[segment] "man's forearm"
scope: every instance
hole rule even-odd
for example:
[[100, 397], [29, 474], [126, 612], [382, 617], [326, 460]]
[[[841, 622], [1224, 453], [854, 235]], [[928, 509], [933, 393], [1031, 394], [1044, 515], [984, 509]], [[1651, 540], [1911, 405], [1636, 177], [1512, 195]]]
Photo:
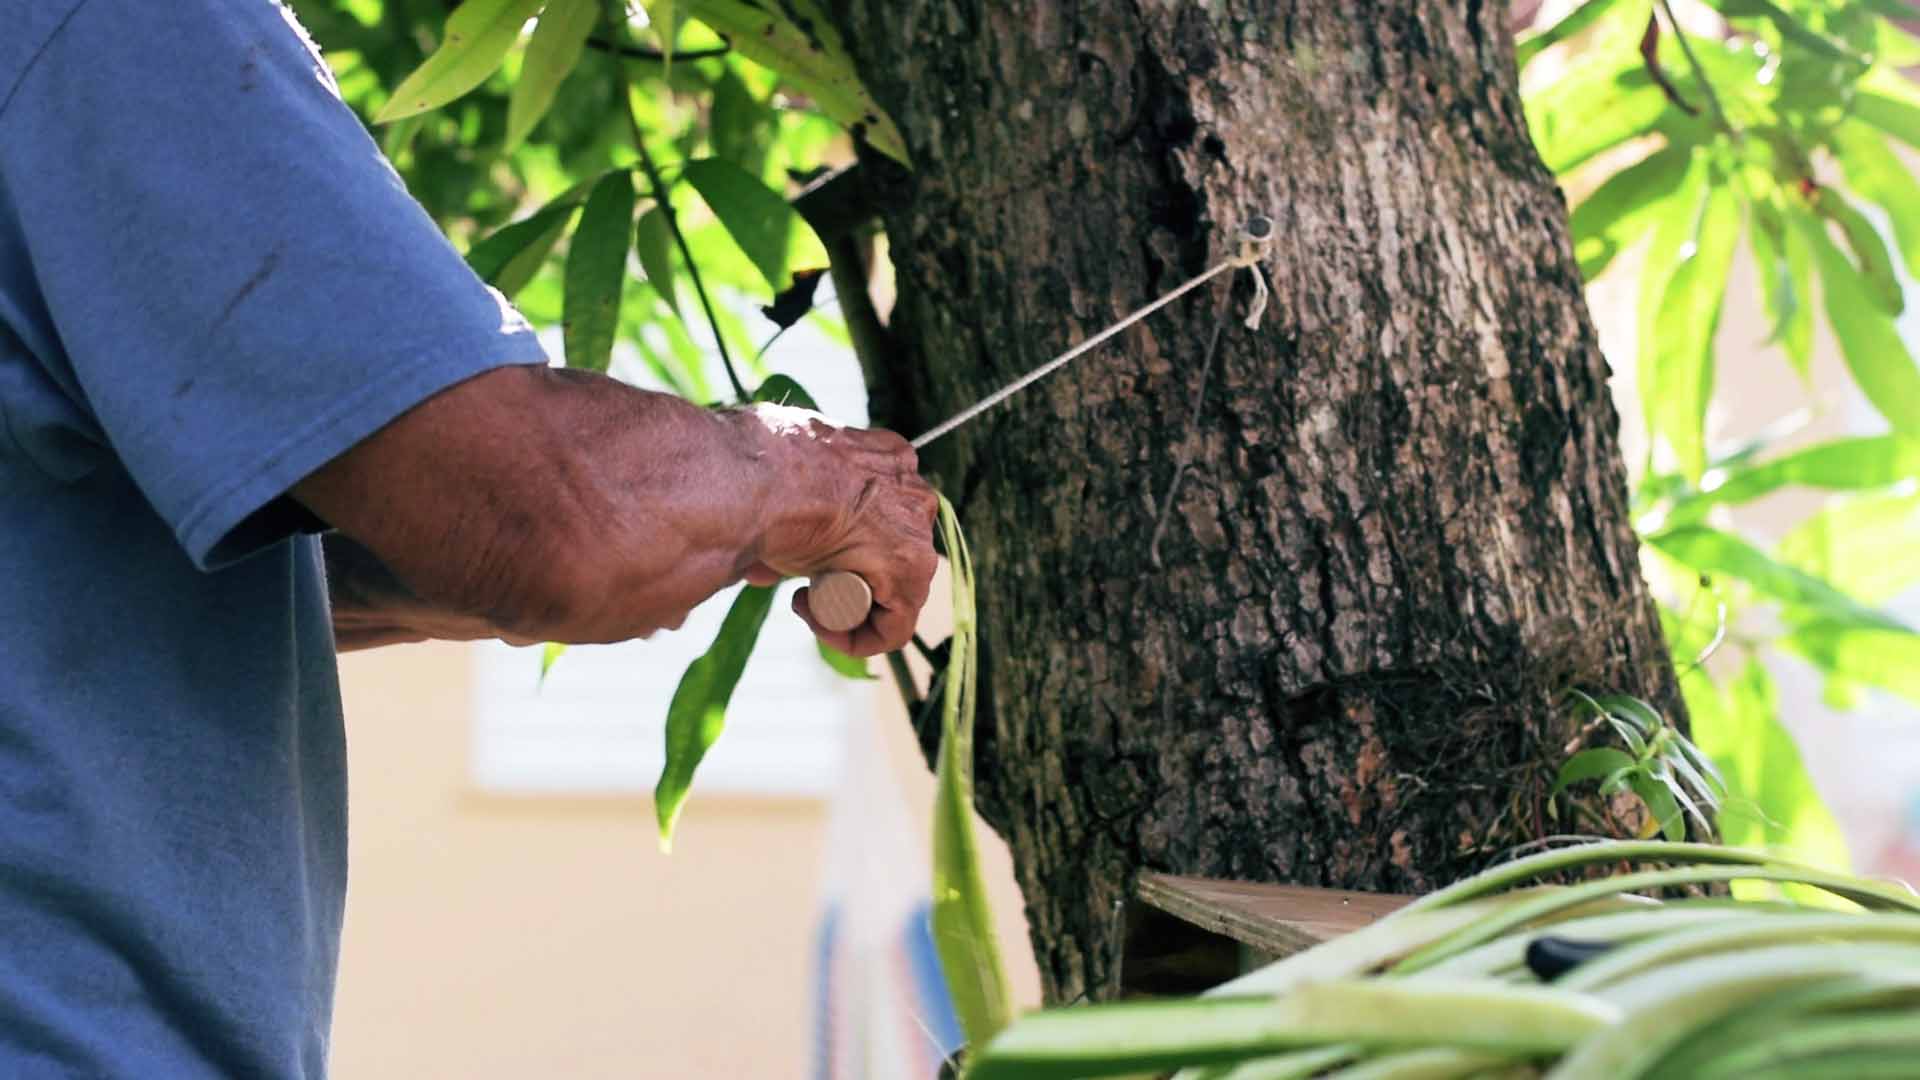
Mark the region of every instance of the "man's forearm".
[[429, 640], [474, 640], [500, 636], [500, 631], [482, 617], [440, 609], [417, 596], [371, 551], [342, 533], [330, 532], [322, 540], [336, 648], [341, 652]]

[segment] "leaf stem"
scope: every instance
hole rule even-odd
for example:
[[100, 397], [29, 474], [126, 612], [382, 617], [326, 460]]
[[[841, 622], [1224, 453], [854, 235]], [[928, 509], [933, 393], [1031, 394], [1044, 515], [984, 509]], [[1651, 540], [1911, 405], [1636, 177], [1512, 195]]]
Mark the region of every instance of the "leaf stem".
[[1659, 7], [1665, 13], [1668, 23], [1704, 94], [1720, 128], [1738, 141], [1743, 133], [1732, 125], [1713, 85], [1692, 47], [1684, 30], [1674, 14], [1670, 0], [1659, 0]]
[[[712, 304], [658, 168], [645, 144], [644, 134], [633, 107], [631, 86], [623, 58], [616, 57], [615, 66], [626, 117], [641, 167], [652, 193], [685, 264], [712, 332], [729, 381], [739, 401], [744, 404], [751, 400], [751, 395], [738, 375]], [[624, 0], [613, 0], [608, 12], [620, 11], [611, 29], [615, 41], [623, 41], [629, 32], [624, 10]]]

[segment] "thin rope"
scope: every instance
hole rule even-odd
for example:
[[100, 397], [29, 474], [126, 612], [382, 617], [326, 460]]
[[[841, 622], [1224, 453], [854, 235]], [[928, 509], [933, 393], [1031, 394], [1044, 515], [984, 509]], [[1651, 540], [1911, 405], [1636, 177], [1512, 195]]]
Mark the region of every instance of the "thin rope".
[[947, 434], [1042, 378], [1101, 344], [1204, 283], [1225, 272], [1241, 268], [1254, 269], [1256, 294], [1246, 323], [1250, 328], [1257, 326], [1267, 304], [1269, 290], [1265, 275], [1259, 271], [1258, 264], [1267, 254], [1271, 246], [1272, 228], [1266, 218], [1254, 218], [1242, 232], [1239, 252], [1131, 313], [1093, 336], [1037, 367], [914, 439], [911, 444], [917, 450]]

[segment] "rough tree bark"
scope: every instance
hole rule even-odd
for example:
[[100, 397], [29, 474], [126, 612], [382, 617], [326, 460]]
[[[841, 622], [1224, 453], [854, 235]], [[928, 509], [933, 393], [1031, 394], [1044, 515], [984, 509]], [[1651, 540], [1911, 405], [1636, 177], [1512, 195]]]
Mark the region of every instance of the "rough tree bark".
[[[1273, 301], [1258, 331], [1238, 325], [1253, 288], [1246, 274], [1201, 292], [928, 451], [925, 463], [960, 505], [980, 569], [987, 668], [980, 768], [983, 810], [1010, 842], [1047, 991], [1055, 1001], [1109, 993], [1117, 981], [1118, 909], [1141, 869], [1398, 891], [1433, 888], [1546, 831], [1544, 799], [1573, 722], [1554, 701], [1571, 684], [1629, 691], [1676, 710], [1673, 674], [1636, 564], [1613, 408], [1567, 237], [1564, 202], [1530, 145], [1518, 98], [1505, 3], [1482, 0], [831, 0], [869, 86], [906, 133], [916, 168], [881, 195], [898, 287], [892, 423], [914, 432], [1233, 252], [1238, 224], [1258, 213], [1274, 217]], [[1223, 302], [1232, 306], [1197, 420], [1190, 409]], [[1158, 509], [1183, 466], [1186, 472], [1153, 560]]]

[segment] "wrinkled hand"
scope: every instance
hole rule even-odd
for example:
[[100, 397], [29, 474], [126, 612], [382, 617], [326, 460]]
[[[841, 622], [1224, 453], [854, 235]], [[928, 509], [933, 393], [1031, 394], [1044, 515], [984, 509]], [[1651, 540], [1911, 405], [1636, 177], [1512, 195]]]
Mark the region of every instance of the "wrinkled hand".
[[847, 632], [824, 630], [810, 612], [807, 588], [794, 595], [794, 610], [824, 643], [854, 656], [871, 656], [901, 648], [910, 640], [937, 564], [932, 537], [939, 499], [917, 471], [917, 457], [907, 441], [892, 432], [837, 427], [814, 412], [786, 406], [758, 405], [740, 414], [753, 430], [775, 482], [753, 564], [745, 576], [753, 584], [771, 584], [785, 578], [842, 569], [859, 575], [873, 590], [873, 605], [867, 622]]

